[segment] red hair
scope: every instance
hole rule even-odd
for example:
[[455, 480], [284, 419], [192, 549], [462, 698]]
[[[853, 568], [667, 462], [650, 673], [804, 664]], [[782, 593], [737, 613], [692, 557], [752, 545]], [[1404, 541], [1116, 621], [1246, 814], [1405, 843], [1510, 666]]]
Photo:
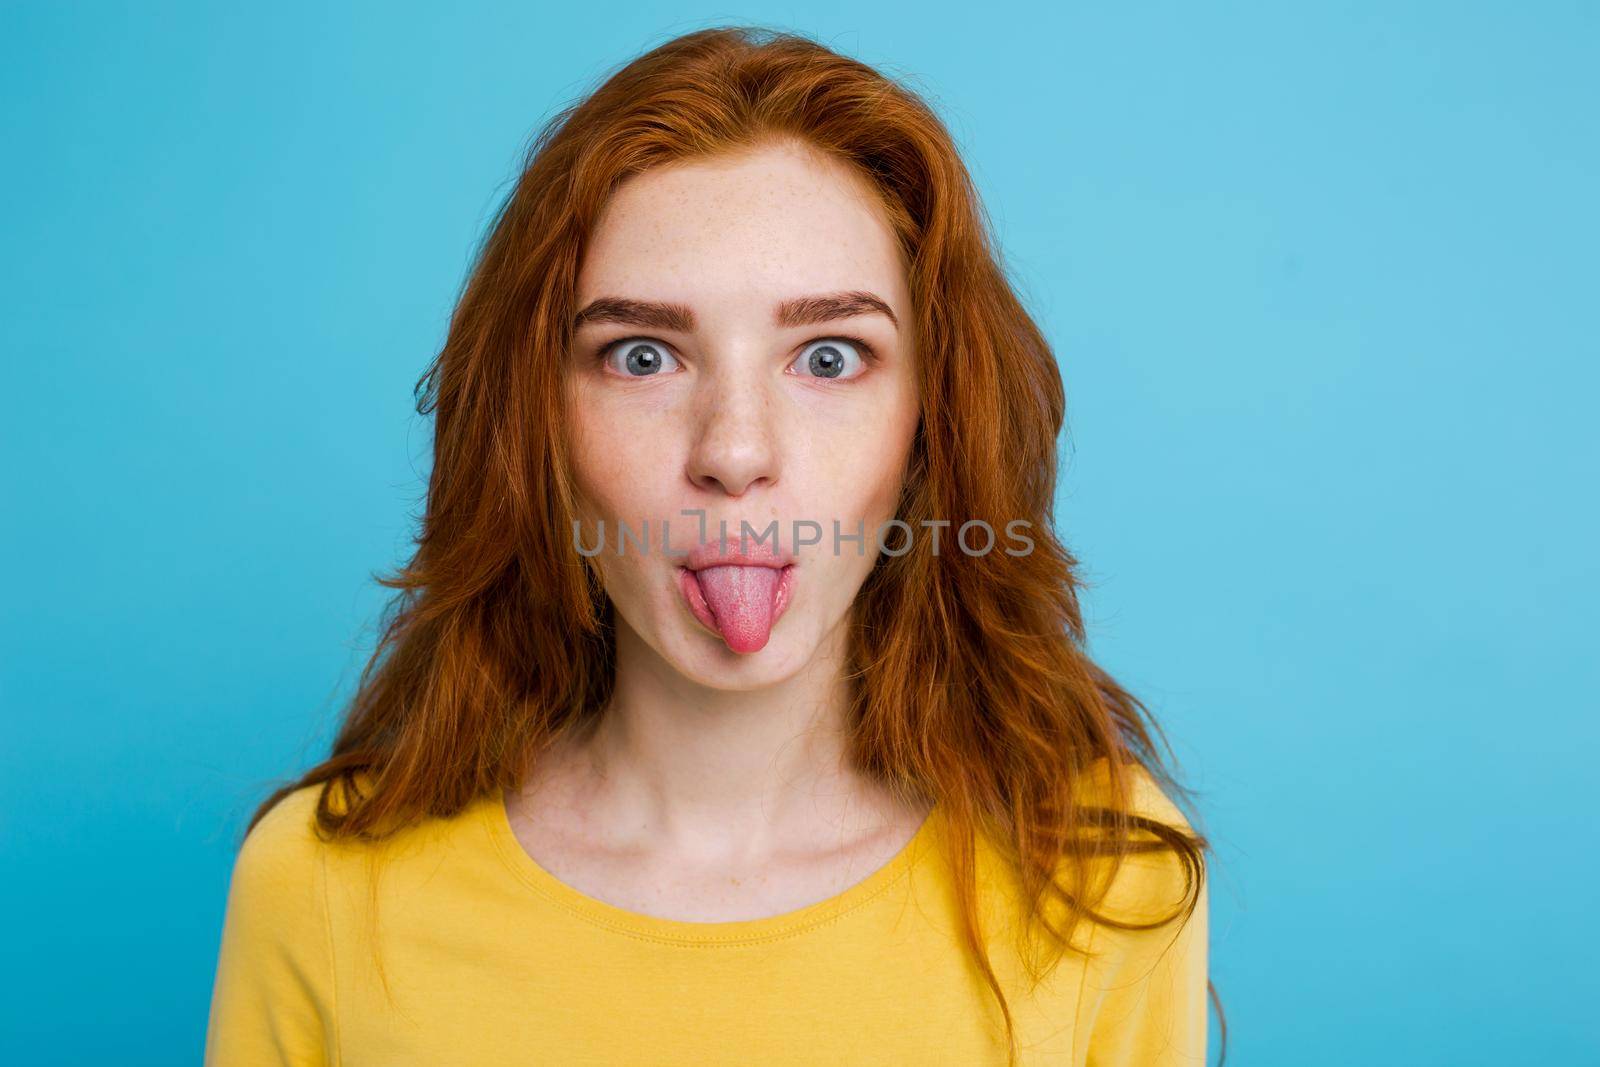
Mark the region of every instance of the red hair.
[[[1141, 767], [1170, 793], [1186, 795], [1154, 751], [1159, 729], [1144, 707], [1086, 655], [1075, 559], [1057, 538], [1052, 510], [1065, 401], [1059, 367], [1046, 340], [1007, 282], [971, 180], [942, 121], [913, 93], [872, 68], [798, 35], [737, 27], [699, 30], [666, 42], [614, 71], [593, 93], [553, 117], [531, 144], [519, 181], [499, 211], [454, 311], [445, 344], [416, 387], [418, 412], [435, 416], [434, 459], [414, 558], [380, 584], [398, 591], [328, 758], [262, 801], [249, 825], [296, 788], [322, 783], [316, 821], [327, 835], [376, 839], [427, 817], [450, 817], [478, 798], [517, 786], [557, 733], [586, 726], [607, 704], [615, 668], [611, 607], [589, 562], [568, 547], [575, 503], [566, 447], [562, 379], [585, 240], [609, 195], [623, 179], [660, 165], [794, 138], [855, 170], [875, 189], [908, 268], [923, 409], [897, 517], [919, 529], [923, 520], [1031, 522], [1031, 553], [880, 555], [853, 606], [848, 729], [855, 768], [903, 795], [943, 806], [966, 943], [1000, 1005], [1015, 1061], [1014, 1019], [986, 952], [976, 903], [974, 834], [984, 832], [1012, 863], [1042, 954], [1024, 953], [1035, 982], [1058, 963], [1081, 920], [1147, 929], [1191, 915], [1206, 873], [1204, 836], [1132, 811], [1134, 776]], [[1172, 915], [1155, 923], [1126, 923], [1094, 910], [1127, 854], [1154, 851], [1172, 856], [1184, 889]]]

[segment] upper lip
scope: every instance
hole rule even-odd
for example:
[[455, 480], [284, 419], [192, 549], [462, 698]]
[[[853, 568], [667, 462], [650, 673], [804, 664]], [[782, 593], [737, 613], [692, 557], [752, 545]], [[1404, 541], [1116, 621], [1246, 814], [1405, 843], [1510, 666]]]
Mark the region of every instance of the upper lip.
[[757, 542], [747, 537], [741, 545], [738, 540], [731, 538], [725, 543], [711, 541], [698, 544], [678, 561], [689, 570], [696, 571], [715, 566], [759, 566], [780, 569], [795, 562], [795, 557], [792, 553], [781, 551], [773, 541]]

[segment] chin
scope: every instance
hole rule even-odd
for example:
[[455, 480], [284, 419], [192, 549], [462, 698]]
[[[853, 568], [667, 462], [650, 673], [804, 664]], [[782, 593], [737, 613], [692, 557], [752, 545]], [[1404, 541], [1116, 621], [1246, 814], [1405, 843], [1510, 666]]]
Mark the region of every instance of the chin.
[[765, 644], [758, 650], [742, 653], [732, 651], [719, 635], [708, 632], [694, 622], [669, 624], [649, 642], [677, 672], [690, 681], [707, 688], [733, 692], [753, 690], [779, 683], [797, 674], [814, 656], [816, 648], [802, 639], [799, 632], [802, 618], [786, 619], [788, 625], [776, 627]]
[[748, 653], [734, 653], [718, 638], [708, 637], [696, 642], [686, 661], [679, 666], [681, 672], [707, 687], [738, 691], [764, 687], [780, 683], [799, 673], [815, 652], [815, 648], [805, 648], [792, 638], [774, 633], [769, 641], [759, 650]]

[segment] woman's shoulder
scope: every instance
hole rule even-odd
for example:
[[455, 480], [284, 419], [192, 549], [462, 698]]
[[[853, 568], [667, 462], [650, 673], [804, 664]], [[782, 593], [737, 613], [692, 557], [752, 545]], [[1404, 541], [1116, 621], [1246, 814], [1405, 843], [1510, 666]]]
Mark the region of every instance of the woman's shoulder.
[[319, 862], [324, 843], [317, 833], [317, 811], [323, 788], [321, 782], [296, 788], [278, 799], [247, 831], [234, 859], [233, 880], [236, 895], [241, 892], [252, 897], [269, 897], [279, 890], [302, 894]]
[[248, 830], [233, 859], [228, 891], [218, 983], [222, 1002], [264, 982], [288, 981], [279, 971], [289, 967], [297, 973], [321, 973], [327, 958], [325, 878], [321, 842], [314, 826], [320, 786], [299, 787], [277, 800]]
[[1109, 761], [1102, 757], [1087, 768], [1079, 787], [1079, 805], [1120, 806], [1131, 815], [1166, 829], [1151, 829], [1142, 822], [1135, 825], [1134, 838], [1142, 848], [1125, 854], [1118, 865], [1103, 902], [1117, 917], [1129, 921], [1149, 921], [1169, 915], [1205, 889], [1205, 854], [1198, 844], [1191, 849], [1173, 847], [1172, 837], [1197, 838], [1190, 818], [1176, 803], [1173, 792], [1158, 774], [1135, 760], [1123, 765], [1124, 787], [1119, 798]]
[[204, 1062], [325, 1062], [332, 1003], [332, 944], [328, 926], [322, 844], [314, 828], [320, 785], [297, 788], [278, 799], [248, 830], [234, 857], [212, 998]]
[[[280, 796], [249, 830], [235, 855], [234, 880], [264, 893], [275, 887], [305, 887], [314, 880], [330, 887], [373, 876], [379, 864], [387, 872], [427, 872], [438, 865], [442, 849], [456, 855], [488, 849], [488, 837], [477, 832], [489, 807], [486, 798], [479, 798], [452, 815], [431, 815], [387, 824], [381, 827], [341, 832], [334, 823], [362, 798], [373, 796], [374, 783], [371, 774], [362, 771], [351, 784], [338, 779], [299, 786]], [[333, 819], [325, 827], [322, 816], [324, 806]]]
[[[1205, 855], [1192, 823], [1159, 773], [1134, 760], [1114, 769], [1104, 756], [1086, 765], [1072, 782], [1072, 800], [1080, 812], [1080, 833], [1068, 835], [1074, 843], [1065, 848], [1055, 863], [1056, 882], [1099, 901], [1094, 911], [1121, 921], [1142, 922], [1173, 916], [1175, 909], [1185, 910], [1198, 889], [1204, 891]], [[1087, 811], [1096, 808], [1119, 810], [1135, 817], [1128, 825], [1129, 847], [1122, 850], [1083, 846], [1105, 836], [1105, 817]], [[983, 834], [983, 863], [1000, 868], [1010, 879], [1016, 877], [1014, 844], [999, 845]]]
[[[1126, 808], [1130, 813], [1190, 832], [1193, 828], [1189, 819], [1174, 800], [1168, 787], [1156, 773], [1139, 761], [1131, 760], [1122, 764], [1121, 771], [1124, 779]], [[1102, 756], [1091, 762], [1079, 777], [1079, 804], [1112, 805], [1116, 799], [1113, 768], [1110, 758]]]
[[1125, 788], [1118, 806], [1111, 768], [1102, 761], [1089, 769], [1079, 803], [1117, 806], [1162, 828], [1137, 828], [1133, 837], [1141, 849], [1122, 856], [1103, 896], [1094, 900], [1093, 912], [1112, 921], [1092, 923], [1079, 1003], [1078, 1025], [1087, 1036], [1089, 1062], [1155, 1064], [1204, 1063], [1207, 1046], [1207, 998], [1209, 959], [1209, 878], [1203, 843], [1158, 773], [1136, 762], [1123, 766]]
[[[335, 835], [322, 827], [319, 813], [325, 802], [330, 814], [343, 814], [350, 806], [348, 784], [336, 779], [297, 786], [279, 797], [248, 830], [235, 858], [235, 879], [242, 876], [263, 879], [297, 877], [324, 863], [330, 854], [363, 849], [366, 843], [360, 838]], [[354, 787], [363, 791], [370, 787], [370, 776], [359, 775]]]

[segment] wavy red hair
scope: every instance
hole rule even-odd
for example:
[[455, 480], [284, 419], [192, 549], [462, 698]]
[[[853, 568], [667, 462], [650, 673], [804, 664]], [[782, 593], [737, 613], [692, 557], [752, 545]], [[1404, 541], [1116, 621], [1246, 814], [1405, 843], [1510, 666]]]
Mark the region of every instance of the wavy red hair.
[[[855, 767], [903, 795], [942, 804], [966, 943], [1000, 1005], [1016, 1062], [1013, 1016], [985, 949], [974, 885], [974, 835], [988, 834], [1014, 867], [1030, 919], [1021, 929], [1042, 951], [1024, 954], [1035, 982], [1060, 961], [1081, 921], [1141, 929], [1189, 918], [1207, 870], [1205, 837], [1131, 811], [1136, 765], [1173, 796], [1188, 796], [1154, 751], [1160, 731], [1144, 706], [1087, 656], [1074, 557], [1057, 537], [1052, 510], [1065, 402], [1059, 367], [1046, 340], [1007, 282], [974, 186], [943, 123], [916, 94], [872, 68], [797, 34], [729, 26], [684, 34], [632, 60], [542, 128], [473, 265], [441, 350], [417, 385], [417, 411], [434, 417], [434, 462], [414, 558], [380, 583], [397, 591], [328, 758], [264, 799], [249, 826], [292, 790], [321, 783], [317, 825], [328, 836], [378, 839], [427, 817], [450, 817], [478, 798], [517, 786], [558, 733], [583, 726], [606, 707], [615, 670], [611, 609], [590, 563], [568, 547], [575, 500], [565, 443], [562, 378], [585, 239], [612, 190], [629, 176], [674, 161], [747, 150], [775, 138], [795, 138], [858, 171], [876, 191], [908, 265], [923, 410], [898, 516], [917, 530], [923, 520], [1031, 521], [1034, 550], [1026, 555], [909, 552], [880, 558], [854, 603], [849, 721]], [[1184, 888], [1171, 917], [1133, 924], [1095, 911], [1124, 856], [1151, 850], [1172, 855]], [[1091, 805], [1082, 786], [1093, 766], [1106, 788]]]

